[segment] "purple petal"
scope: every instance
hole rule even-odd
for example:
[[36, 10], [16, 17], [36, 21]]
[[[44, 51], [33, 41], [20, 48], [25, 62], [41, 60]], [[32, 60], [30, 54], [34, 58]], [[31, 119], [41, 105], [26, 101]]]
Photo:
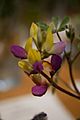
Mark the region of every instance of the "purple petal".
[[15, 57], [21, 58], [22, 59], [26, 59], [27, 58], [27, 54], [24, 48], [21, 47], [16, 45], [12, 45], [11, 47], [11, 51]]
[[60, 54], [64, 51], [66, 45], [65, 42], [62, 41], [62, 42], [55, 43], [54, 46], [54, 53], [59, 55]]
[[45, 94], [47, 90], [48, 86], [49, 85], [37, 85], [33, 87], [32, 88], [32, 94], [35, 96], [41, 96]]
[[37, 62], [33, 64], [33, 68], [35, 72], [41, 72], [43, 70], [43, 66], [41, 62], [39, 62], [41, 61]]
[[62, 62], [62, 58], [58, 55], [54, 54], [53, 56], [52, 54], [51, 61], [51, 62], [53, 70], [57, 71], [60, 67]]

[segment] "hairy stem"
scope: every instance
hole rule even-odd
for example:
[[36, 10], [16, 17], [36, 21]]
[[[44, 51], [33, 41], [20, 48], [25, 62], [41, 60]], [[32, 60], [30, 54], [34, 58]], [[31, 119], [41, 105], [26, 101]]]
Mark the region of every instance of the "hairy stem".
[[41, 70], [41, 74], [47, 79], [50, 84], [58, 90], [68, 95], [80, 100], [80, 96], [78, 96], [70, 92], [59, 86], [47, 75], [42, 71]]
[[58, 78], [60, 81], [61, 83], [62, 81], [62, 85], [63, 84], [70, 90], [75, 93], [77, 93], [64, 81], [59, 75]]

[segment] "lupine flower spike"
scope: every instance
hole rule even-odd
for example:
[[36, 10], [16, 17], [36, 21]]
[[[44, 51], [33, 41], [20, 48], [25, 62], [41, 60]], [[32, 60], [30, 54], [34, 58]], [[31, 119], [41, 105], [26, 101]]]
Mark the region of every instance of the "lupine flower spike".
[[[52, 29], [49, 27], [45, 32], [41, 30], [41, 28], [34, 23], [32, 23], [30, 30], [30, 36], [26, 41], [25, 47], [23, 48], [17, 45], [12, 45], [11, 47], [11, 51], [14, 56], [18, 58], [19, 58], [18, 66], [26, 73], [30, 76], [32, 80], [35, 84], [36, 85], [32, 87], [32, 94], [36, 96], [41, 96], [45, 94], [49, 86], [49, 83], [42, 77], [41, 72], [44, 72], [46, 74], [48, 71], [49, 76], [51, 72], [57, 72], [57, 70], [61, 67], [62, 59], [60, 55], [64, 50], [65, 48], [65, 43], [63, 42], [54, 43], [53, 35], [52, 33]], [[50, 61], [46, 60], [50, 57], [52, 57], [49, 59], [51, 59]], [[33, 47], [33, 44], [35, 44], [36, 48]], [[44, 36], [45, 33], [45, 38]], [[48, 68], [50, 69], [47, 69]]]

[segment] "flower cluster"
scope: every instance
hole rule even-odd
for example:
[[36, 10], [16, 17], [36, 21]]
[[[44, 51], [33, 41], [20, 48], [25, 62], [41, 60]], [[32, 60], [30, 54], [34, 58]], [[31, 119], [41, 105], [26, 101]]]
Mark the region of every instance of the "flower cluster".
[[36, 85], [32, 87], [32, 94], [36, 96], [41, 96], [45, 94], [49, 86], [49, 82], [47, 82], [47, 80], [43, 77], [42, 76], [42, 72], [44, 72], [44, 73], [49, 75], [51, 77], [54, 75], [61, 66], [62, 60], [61, 56], [60, 56], [63, 51], [64, 51], [65, 47], [65, 43], [63, 41], [55, 43], [54, 44], [54, 40], [51, 27], [48, 27], [46, 31], [42, 30], [37, 24], [33, 23], [32, 24], [30, 30], [30, 36], [26, 41], [25, 47], [24, 48], [20, 46], [16, 45], [12, 45], [11, 47], [11, 51], [15, 57], [19, 58], [18, 66], [26, 73], [30, 76], [32, 80], [35, 84]]

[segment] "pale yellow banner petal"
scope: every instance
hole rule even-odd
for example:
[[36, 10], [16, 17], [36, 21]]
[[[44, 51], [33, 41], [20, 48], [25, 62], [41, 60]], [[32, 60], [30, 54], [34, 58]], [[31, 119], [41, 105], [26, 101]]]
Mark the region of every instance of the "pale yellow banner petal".
[[49, 51], [52, 47], [53, 45], [53, 36], [51, 28], [48, 28], [46, 38], [45, 44], [44, 42], [43, 46], [43, 50]]
[[25, 50], [28, 51], [30, 51], [28, 50], [32, 48], [32, 37], [28, 38], [26, 41]]
[[30, 36], [33, 38], [35, 38], [33, 39], [37, 41], [37, 38], [38, 26], [34, 23], [32, 23], [30, 30]]
[[34, 49], [30, 49], [28, 53], [28, 58], [31, 64], [35, 63], [36, 61], [40, 61], [41, 60], [41, 56], [39, 51]]

